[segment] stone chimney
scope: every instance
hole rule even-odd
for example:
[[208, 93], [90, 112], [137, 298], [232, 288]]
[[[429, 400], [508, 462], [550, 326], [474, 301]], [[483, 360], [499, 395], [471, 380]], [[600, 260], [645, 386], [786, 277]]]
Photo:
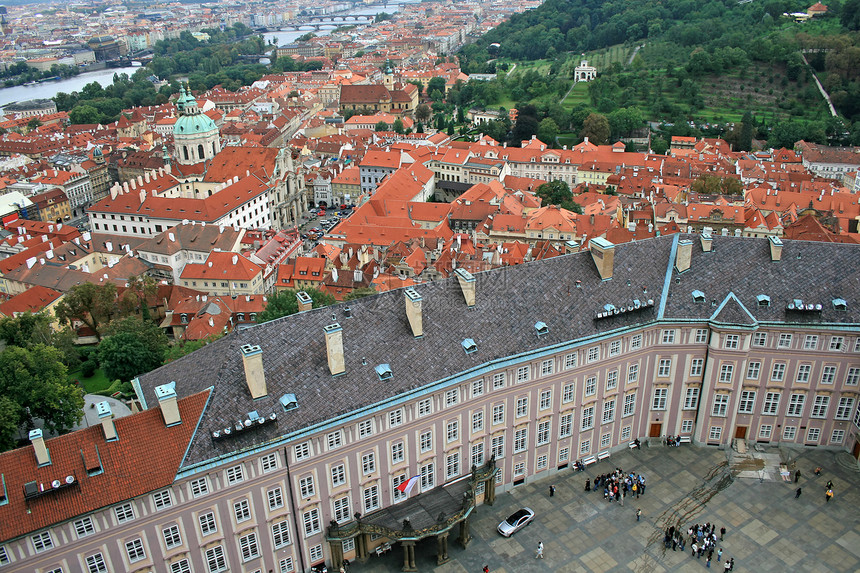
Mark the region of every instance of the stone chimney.
[[155, 388], [155, 393], [158, 400], [164, 421], [166, 426], [173, 426], [181, 423], [181, 417], [178, 409], [177, 398], [175, 390], [175, 381], [171, 383], [159, 386]]
[[414, 337], [419, 338], [423, 336], [422, 296], [413, 288], [408, 288], [404, 291], [405, 297], [406, 314]]
[[781, 260], [782, 249], [783, 247], [783, 243], [780, 238], [773, 236], [769, 237], [770, 252], [771, 254], [771, 260], [775, 262]]
[[307, 292], [303, 291], [299, 291], [296, 295], [298, 306], [298, 311], [303, 312], [311, 310], [313, 302], [310, 296]]
[[112, 411], [109, 402], [103, 401], [96, 404], [97, 413], [103, 429], [106, 441], [114, 441], [118, 439], [118, 437], [113, 419]]
[[326, 344], [328, 366], [333, 377], [345, 373], [345, 363], [343, 346], [342, 327], [337, 323], [325, 326], [324, 329]]
[[476, 282], [474, 276], [466, 270], [462, 268], [458, 268], [454, 271], [456, 275], [467, 305], [467, 307], [474, 307], [476, 299]]
[[703, 252], [712, 252], [712, 244], [713, 240], [711, 235], [708, 233], [704, 233], [700, 236], [701, 244]]
[[589, 244], [591, 253], [596, 266], [602, 280], [609, 280], [613, 277], [614, 263], [614, 244], [603, 238], [597, 237], [590, 240]]
[[267, 395], [267, 388], [262, 358], [261, 346], [246, 344], [241, 347], [246, 383], [253, 399], [257, 399]]
[[37, 462], [39, 466], [51, 465], [51, 461], [49, 453], [44, 441], [43, 434], [41, 429], [34, 429], [29, 432], [29, 439], [33, 446]]
[[692, 245], [692, 241], [688, 239], [682, 239], [678, 241], [675, 265], [676, 270], [680, 273], [687, 271], [691, 267]]

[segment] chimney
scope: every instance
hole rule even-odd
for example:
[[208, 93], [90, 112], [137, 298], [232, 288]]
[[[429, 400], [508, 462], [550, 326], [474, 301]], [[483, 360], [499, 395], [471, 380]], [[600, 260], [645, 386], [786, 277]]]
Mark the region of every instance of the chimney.
[[333, 377], [345, 373], [345, 364], [343, 347], [342, 328], [338, 323], [325, 326], [324, 329], [326, 343], [328, 366]]
[[246, 383], [253, 399], [261, 398], [267, 395], [267, 388], [262, 358], [261, 346], [246, 344], [241, 347]]
[[469, 272], [462, 268], [457, 268], [455, 272], [467, 305], [467, 307], [474, 307], [476, 298], [475, 277]]
[[406, 314], [414, 337], [417, 338], [423, 337], [422, 302], [422, 297], [415, 289], [410, 287], [404, 291], [405, 297]]
[[37, 462], [39, 466], [51, 465], [51, 459], [43, 438], [43, 434], [41, 429], [34, 429], [29, 432], [29, 439], [33, 446]]
[[609, 241], [603, 238], [595, 237], [589, 243], [592, 256], [602, 280], [609, 280], [612, 278], [614, 265], [614, 249], [615, 245]]
[[781, 256], [783, 245], [783, 243], [780, 238], [774, 236], [770, 236], [769, 239], [771, 258], [771, 260], [775, 262], [781, 260]]
[[103, 401], [96, 404], [97, 413], [103, 429], [106, 441], [114, 441], [118, 439], [118, 436], [116, 430], [110, 405], [108, 401]]
[[676, 255], [675, 268], [680, 273], [687, 271], [691, 267], [692, 245], [692, 241], [688, 239], [683, 239], [678, 242]]
[[155, 388], [155, 393], [159, 403], [164, 421], [166, 426], [170, 427], [181, 423], [181, 417], [178, 409], [177, 398], [175, 390], [175, 381], [171, 383], [159, 386]]
[[712, 248], [712, 240], [713, 242], [712, 236], [708, 233], [703, 233], [701, 236], [701, 244], [703, 252], [711, 252]]
[[303, 312], [311, 310], [313, 302], [310, 296], [307, 292], [303, 291], [299, 291], [296, 295], [297, 300], [298, 304], [298, 311]]

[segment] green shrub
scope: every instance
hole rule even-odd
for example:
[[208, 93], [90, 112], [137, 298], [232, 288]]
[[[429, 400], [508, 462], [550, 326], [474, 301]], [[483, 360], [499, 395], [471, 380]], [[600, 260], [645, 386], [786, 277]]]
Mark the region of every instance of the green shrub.
[[91, 378], [94, 374], [98, 366], [97, 362], [91, 358], [81, 364], [81, 373], [84, 378]]

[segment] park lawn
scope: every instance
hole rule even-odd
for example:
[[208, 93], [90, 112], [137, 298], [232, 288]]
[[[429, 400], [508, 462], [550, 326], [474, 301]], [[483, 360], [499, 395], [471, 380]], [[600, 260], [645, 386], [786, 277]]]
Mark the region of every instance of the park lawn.
[[570, 92], [562, 103], [565, 108], [573, 108], [580, 104], [591, 105], [591, 101], [588, 92], [588, 83], [584, 82], [578, 82]]
[[71, 380], [75, 380], [84, 388], [85, 392], [89, 394], [103, 391], [110, 387], [112, 382], [106, 376], [103, 371], [99, 368], [94, 373], [92, 377], [88, 378], [84, 378], [80, 369], [68, 374]]

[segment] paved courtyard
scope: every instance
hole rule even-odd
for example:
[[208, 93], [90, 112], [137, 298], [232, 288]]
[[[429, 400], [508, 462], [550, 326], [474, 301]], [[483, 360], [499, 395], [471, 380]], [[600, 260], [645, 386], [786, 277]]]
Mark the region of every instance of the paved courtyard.
[[[566, 470], [548, 478], [522, 485], [498, 496], [494, 506], [480, 505], [473, 514], [471, 529], [474, 539], [465, 551], [452, 538], [449, 547], [450, 562], [437, 567], [435, 538], [424, 540], [416, 547], [416, 564], [421, 572], [448, 573], [480, 573], [484, 564], [497, 573], [544, 571], [657, 573], [667, 571], [707, 571], [704, 559], [691, 558], [689, 545], [685, 553], [663, 549], [663, 531], [672, 523], [686, 528], [695, 523], [711, 522], [727, 528], [725, 540], [717, 545], [723, 549], [723, 560], [735, 557], [735, 571], [860, 572], [860, 476], [850, 455], [820, 450], [768, 449], [767, 453], [780, 453], [790, 469], [801, 469], [802, 497], [795, 499], [796, 484], [783, 482], [778, 473], [762, 474], [748, 471], [751, 463], [723, 450], [685, 446], [674, 448], [643, 445], [642, 450], [619, 453], [580, 472]], [[627, 497], [624, 506], [603, 501], [602, 492], [584, 492], [585, 480], [617, 467], [646, 475], [646, 494], [638, 499]], [[499, 521], [523, 505], [536, 510], [537, 518], [530, 526], [506, 540], [495, 531]], [[397, 544], [394, 550], [379, 557], [372, 555], [366, 563], [353, 563], [350, 572], [400, 572], [403, 552]], [[834, 500], [825, 504], [825, 483], [834, 481]], [[537, 560], [533, 555], [539, 540], [545, 544], [545, 559]], [[716, 553], [710, 571], [723, 573], [723, 563], [716, 563]], [[642, 508], [641, 522], [636, 523], [635, 509]], [[549, 498], [549, 485], [556, 485], [555, 497]], [[813, 475], [816, 465], [824, 468], [821, 476]]]

